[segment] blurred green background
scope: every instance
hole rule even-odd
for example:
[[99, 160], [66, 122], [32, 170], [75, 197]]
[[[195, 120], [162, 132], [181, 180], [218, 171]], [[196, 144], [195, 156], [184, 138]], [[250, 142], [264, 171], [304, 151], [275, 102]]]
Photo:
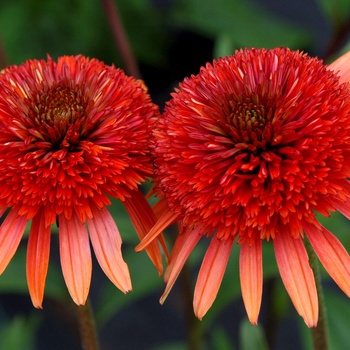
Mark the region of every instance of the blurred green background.
[[[111, 284], [95, 261], [90, 295], [97, 322], [102, 349], [123, 349], [178, 350], [191, 348], [191, 337], [200, 337], [202, 341], [201, 349], [283, 350], [312, 349], [310, 332], [292, 306], [279, 277], [271, 244], [264, 245], [264, 285], [263, 304], [258, 327], [253, 327], [248, 323], [240, 293], [238, 273], [238, 246], [234, 247], [220, 292], [212, 308], [201, 322], [194, 318], [191, 299], [196, 275], [205, 250], [205, 240], [192, 254], [190, 260], [164, 305], [160, 306], [158, 302], [165, 285], [144, 253], [135, 253], [136, 235], [121, 204], [115, 202], [111, 208], [123, 238], [123, 251], [133, 279], [133, 292], [125, 296]], [[293, 49], [303, 50], [328, 62], [350, 48], [350, 0], [304, 0], [289, 2], [281, 0], [120, 0], [115, 2], [118, 6], [124, 26], [143, 78], [154, 101], [162, 108], [174, 86], [186, 76], [198, 73], [200, 66], [216, 57], [232, 54], [236, 49], [249, 46], [262, 47], [288, 46]], [[45, 58], [48, 53], [54, 58], [69, 54], [82, 54], [127, 69], [115, 41], [107, 19], [103, 0], [64, 0], [56, 1], [34, 0], [0, 0], [0, 68], [34, 58]], [[43, 310], [35, 310], [29, 299], [25, 275], [25, 252], [27, 243], [25, 239], [6, 271], [0, 278], [0, 349], [80, 349], [79, 335], [74, 306], [68, 295], [60, 269], [57, 234], [53, 232], [51, 257]], [[330, 332], [332, 350], [349, 349], [350, 309], [349, 301], [322, 269]], [[341, 241], [349, 252], [350, 248], [350, 223], [337, 213], [330, 218], [319, 218]]]

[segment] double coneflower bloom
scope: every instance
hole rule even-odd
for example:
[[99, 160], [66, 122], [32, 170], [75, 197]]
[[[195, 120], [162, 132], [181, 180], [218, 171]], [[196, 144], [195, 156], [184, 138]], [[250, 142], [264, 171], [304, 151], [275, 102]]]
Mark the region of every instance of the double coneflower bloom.
[[[106, 207], [110, 202], [109, 196], [122, 200], [141, 239], [155, 222], [155, 216], [137, 186], [152, 174], [151, 157], [149, 146], [149, 137], [154, 120], [158, 115], [158, 107], [153, 104], [142, 83], [124, 74], [122, 70], [108, 66], [94, 59], [90, 60], [82, 56], [70, 57], [64, 56], [55, 62], [51, 59], [29, 61], [19, 66], [13, 66], [1, 71], [0, 79], [0, 215], [10, 209], [0, 228], [0, 274], [4, 271], [16, 251], [28, 223], [31, 219], [27, 255], [27, 279], [33, 305], [41, 308], [49, 259], [51, 227], [57, 222], [59, 229], [60, 258], [65, 282], [75, 303], [80, 305], [85, 303], [89, 290], [92, 270], [90, 240], [99, 264], [111, 281], [124, 293], [132, 289], [128, 268], [121, 254], [121, 238], [115, 222]], [[147, 252], [161, 274], [162, 270], [162, 260], [157, 242]]]
[[[7, 214], [0, 228], [0, 274], [4, 270], [15, 253], [27, 225], [31, 221], [27, 257], [27, 277], [30, 294], [34, 305], [41, 308], [49, 259], [51, 227], [57, 222], [59, 233], [60, 257], [65, 282], [73, 299], [78, 305], [86, 303], [91, 277], [90, 240], [98, 261], [105, 273], [118, 288], [125, 292], [132, 288], [128, 269], [121, 255], [121, 239], [117, 226], [107, 208], [110, 196], [122, 201], [142, 241], [137, 249], [145, 249], [161, 274], [162, 260], [157, 240], [165, 247], [160, 232], [176, 221], [180, 228], [165, 275], [167, 286], [161, 301], [166, 298], [191, 252], [203, 235], [211, 239], [199, 272], [194, 294], [194, 310], [198, 318], [202, 318], [215, 301], [234, 242], [240, 245], [240, 277], [243, 299], [250, 321], [257, 323], [261, 303], [263, 279], [262, 244], [264, 240], [273, 244], [280, 275], [295, 307], [308, 326], [315, 326], [318, 318], [318, 301], [313, 273], [309, 265], [304, 240], [308, 239], [325, 269], [344, 292], [350, 297], [350, 257], [338, 239], [318, 222], [316, 214], [328, 215], [336, 209], [350, 218], [350, 98], [348, 56], [344, 56], [329, 67], [299, 51], [278, 48], [273, 50], [247, 49], [203, 67], [198, 75], [185, 79], [169, 101], [162, 116], [158, 118], [158, 109], [150, 100], [142, 83], [126, 75], [120, 70], [81, 56], [29, 61], [20, 66], [9, 67], [0, 73], [0, 215]], [[155, 164], [155, 192], [163, 196], [152, 210], [137, 187], [153, 173], [152, 165], [153, 159]]]
[[[350, 257], [336, 237], [317, 221], [316, 212], [327, 216], [336, 209], [350, 218], [350, 90], [348, 84], [341, 84], [349, 78], [346, 56], [327, 68], [318, 60], [300, 52], [282, 48], [272, 49], [246, 49], [202, 67], [200, 73], [184, 80], [172, 96], [154, 130], [155, 178], [156, 186], [155, 191], [164, 196], [155, 207], [159, 220], [137, 249], [142, 250], [164, 229], [174, 222], [179, 222], [181, 231], [176, 240], [165, 276], [167, 286], [161, 301], [167, 296], [189, 255], [202, 236], [208, 236], [211, 240], [200, 269], [194, 292], [194, 311], [198, 318], [202, 318], [215, 301], [234, 242], [240, 246], [240, 279], [243, 298], [249, 319], [253, 324], [257, 323], [261, 303], [263, 279], [262, 244], [264, 240], [272, 244], [281, 277], [296, 309], [310, 327], [316, 326], [318, 318], [318, 302], [314, 276], [309, 264], [303, 240], [308, 239], [325, 269], [344, 292], [350, 297]], [[342, 76], [341, 81], [337, 75], [338, 70]]]

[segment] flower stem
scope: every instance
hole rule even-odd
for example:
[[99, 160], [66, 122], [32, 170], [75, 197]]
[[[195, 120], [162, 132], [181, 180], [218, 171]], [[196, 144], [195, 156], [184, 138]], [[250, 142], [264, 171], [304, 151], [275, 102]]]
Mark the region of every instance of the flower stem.
[[193, 298], [191, 286], [191, 282], [190, 273], [189, 269], [188, 264], [185, 264], [182, 270], [181, 278], [182, 286], [182, 294], [184, 302], [185, 315], [187, 323], [187, 334], [188, 348], [192, 350], [198, 350], [202, 349], [202, 337], [201, 330], [198, 326], [199, 320], [195, 316], [193, 310]]
[[82, 306], [77, 306], [77, 312], [81, 337], [82, 347], [85, 350], [98, 350], [99, 348], [96, 328], [94, 319], [91, 307], [89, 300], [87, 300], [86, 304]]
[[128, 74], [133, 76], [134, 78], [141, 79], [141, 76], [138, 65], [134, 56], [127, 37], [119, 12], [116, 2], [112, 0], [102, 0], [102, 4], [114, 38], [117, 47], [120, 51], [121, 56]]
[[319, 308], [319, 314], [318, 323], [315, 328], [311, 328], [314, 346], [314, 350], [328, 350], [329, 348], [328, 328], [327, 315], [324, 297], [318, 260], [316, 255], [308, 239], [306, 237], [305, 242], [305, 246], [307, 250], [309, 258], [310, 266], [314, 273], [315, 279], [318, 298]]

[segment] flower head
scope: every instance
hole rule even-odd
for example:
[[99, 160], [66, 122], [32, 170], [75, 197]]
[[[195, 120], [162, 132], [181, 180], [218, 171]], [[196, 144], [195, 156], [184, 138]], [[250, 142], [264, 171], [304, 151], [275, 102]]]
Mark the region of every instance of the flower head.
[[236, 52], [233, 56], [222, 58], [202, 68], [199, 74], [185, 79], [174, 93], [154, 131], [155, 143], [156, 182], [158, 191], [164, 197], [158, 205], [161, 218], [137, 248], [142, 249], [170, 223], [180, 220], [183, 227], [175, 243], [166, 273], [167, 288], [161, 300], [165, 299], [189, 254], [203, 235], [211, 236], [211, 241], [199, 272], [194, 294], [194, 310], [200, 320], [211, 306], [217, 295], [234, 241], [240, 245], [240, 277], [243, 299], [250, 321], [255, 325], [259, 314], [262, 291], [262, 240], [272, 241], [279, 270], [284, 284], [297, 310], [309, 327], [316, 325], [318, 317], [318, 304], [314, 278], [303, 242], [304, 234], [308, 237], [322, 264], [344, 292], [350, 297], [350, 262], [349, 255], [338, 240], [316, 220], [316, 212], [327, 215], [332, 211], [339, 210], [349, 217], [350, 210], [350, 92], [337, 76], [317, 59], [297, 51], [282, 48], [270, 49], [247, 49]]
[[[64, 278], [73, 300], [79, 305], [85, 303], [89, 291], [91, 275], [91, 258], [89, 238], [100, 266], [115, 285], [124, 292], [132, 290], [128, 268], [121, 255], [121, 238], [115, 222], [106, 207], [110, 202], [109, 195], [123, 201], [141, 238], [156, 220], [137, 186], [152, 174], [151, 157], [148, 140], [151, 127], [159, 110], [151, 101], [142, 83], [125, 75], [123, 71], [94, 59], [89, 59], [82, 56], [64, 56], [56, 60], [31, 60], [19, 66], [11, 66], [0, 73], [0, 214], [11, 208], [0, 229], [0, 274], [4, 271], [16, 251], [28, 221], [32, 220], [29, 237], [27, 257], [27, 277], [30, 294], [34, 305], [41, 308], [48, 265], [51, 226], [57, 221], [59, 230], [60, 257]], [[148, 252], [160, 270], [161, 257], [154, 245]]]

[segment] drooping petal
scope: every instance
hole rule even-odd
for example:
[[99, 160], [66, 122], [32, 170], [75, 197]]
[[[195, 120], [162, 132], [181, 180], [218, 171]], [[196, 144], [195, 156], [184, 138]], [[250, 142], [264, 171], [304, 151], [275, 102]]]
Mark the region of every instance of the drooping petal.
[[240, 280], [243, 300], [250, 322], [256, 326], [260, 310], [262, 295], [263, 276], [262, 259], [262, 244], [260, 239], [254, 242], [251, 246], [247, 243], [242, 243], [240, 250], [240, 260], [239, 264], [240, 270]]
[[25, 216], [19, 216], [17, 209], [12, 209], [7, 216], [1, 226], [0, 231], [0, 275], [4, 271], [14, 255], [17, 249], [23, 235], [26, 225], [28, 221]]
[[104, 206], [102, 209], [92, 208], [93, 217], [92, 219], [88, 218], [88, 226], [91, 240], [96, 257], [103, 271], [109, 278], [122, 292], [126, 293], [132, 290], [131, 280], [128, 267], [123, 259], [121, 250], [122, 240], [117, 226], [113, 218], [107, 209]]
[[333, 198], [327, 200], [341, 213], [347, 218], [350, 219], [350, 200], [346, 200], [345, 202]]
[[45, 220], [44, 211], [40, 210], [32, 220], [27, 249], [26, 264], [26, 272], [29, 291], [33, 305], [37, 308], [42, 308], [42, 303], [44, 295], [44, 291], [49, 262], [50, 246], [51, 226], [45, 226]]
[[[156, 223], [156, 217], [149, 204], [143, 195], [140, 191], [134, 191], [130, 193], [132, 197], [130, 198], [126, 198], [124, 202], [123, 202], [126, 209], [137, 233], [140, 239], [143, 239], [146, 235]], [[151, 260], [157, 269], [160, 276], [163, 272], [163, 266], [161, 252], [158, 244], [158, 240], [152, 242], [146, 247], [146, 251]], [[160, 234], [158, 238], [163, 247], [163, 248], [168, 256], [167, 250], [163, 236]]]
[[[155, 121], [160, 115], [158, 106], [153, 103], [142, 82], [126, 75], [122, 69], [106, 65], [101, 61], [77, 55], [60, 57], [56, 62], [50, 57], [45, 60], [29, 60], [21, 65], [9, 66], [2, 70], [0, 76], [0, 216], [12, 210], [0, 231], [0, 268], [2, 272], [15, 253], [26, 223], [35, 217], [28, 245], [27, 266], [28, 285], [35, 307], [41, 307], [49, 256], [49, 227], [55, 223], [59, 215], [61, 223], [60, 248], [63, 273], [70, 293], [77, 304], [84, 304], [89, 288], [91, 276], [91, 259], [87, 221], [93, 217], [91, 206], [102, 208], [111, 204], [110, 197], [123, 201], [130, 191], [134, 191], [153, 174], [153, 155], [150, 148], [151, 132]], [[110, 250], [116, 253], [118, 244], [112, 240], [112, 247], [106, 247], [106, 238], [94, 244], [101, 259], [112, 259]], [[107, 221], [104, 227], [99, 219], [91, 230], [100, 230], [102, 225], [110, 236], [118, 230]], [[111, 278], [115, 280], [111, 266], [108, 270]], [[155, 224], [155, 218], [144, 234]], [[130, 289], [128, 282], [123, 289]], [[120, 278], [121, 273], [113, 269]], [[122, 258], [114, 258], [121, 263]], [[118, 232], [116, 240], [120, 239]]]
[[185, 231], [180, 234], [176, 240], [173, 249], [165, 275], [165, 280], [167, 283], [165, 291], [160, 299], [160, 303], [163, 304], [179, 275], [188, 257], [202, 236], [200, 233], [200, 228], [193, 229], [189, 228], [186, 228]]
[[60, 257], [64, 278], [70, 294], [72, 298], [77, 305], [84, 305], [88, 295], [91, 280], [92, 266], [91, 256], [88, 233], [85, 225], [81, 223], [76, 214], [74, 212], [70, 220], [66, 219], [63, 214], [59, 215], [59, 235]]
[[303, 318], [308, 327], [314, 327], [317, 325], [318, 315], [318, 299], [314, 276], [308, 262], [308, 255], [301, 239], [301, 238], [294, 239], [288, 234], [281, 234], [276, 235], [273, 241], [276, 259], [281, 277], [287, 291], [297, 311]]
[[135, 249], [136, 251], [140, 251], [146, 248], [154, 239], [158, 238], [162, 231], [173, 223], [179, 218], [179, 214], [171, 211], [166, 211], [158, 220], [156, 223], [148, 233], [136, 247]]
[[152, 209], [155, 214], [157, 219], [161, 217], [165, 212], [169, 210], [169, 208], [167, 200], [164, 198], [162, 198], [152, 206]]
[[350, 257], [348, 253], [340, 242], [332, 233], [322, 226], [318, 227], [307, 223], [304, 226], [305, 231], [317, 255], [325, 269], [347, 296], [350, 297]]
[[339, 57], [339, 58], [330, 64], [329, 67], [333, 71], [340, 76], [340, 80], [342, 83], [345, 82], [350, 82], [350, 51], [348, 51], [348, 52]]
[[194, 228], [190, 226], [184, 226], [181, 220], [177, 224], [179, 234], [176, 239], [174, 245], [172, 249], [171, 255], [169, 260], [167, 266], [164, 276], [164, 281], [167, 283], [170, 275], [174, 266], [179, 258], [178, 256], [181, 254], [183, 249], [188, 249], [182, 246], [190, 245], [189, 240], [192, 236], [197, 243], [203, 234], [201, 225]]
[[234, 240], [230, 239], [226, 241], [221, 241], [214, 237], [211, 242], [206, 253], [201, 266], [196, 283], [193, 302], [195, 315], [201, 320], [213, 303], [216, 297], [222, 281]]

